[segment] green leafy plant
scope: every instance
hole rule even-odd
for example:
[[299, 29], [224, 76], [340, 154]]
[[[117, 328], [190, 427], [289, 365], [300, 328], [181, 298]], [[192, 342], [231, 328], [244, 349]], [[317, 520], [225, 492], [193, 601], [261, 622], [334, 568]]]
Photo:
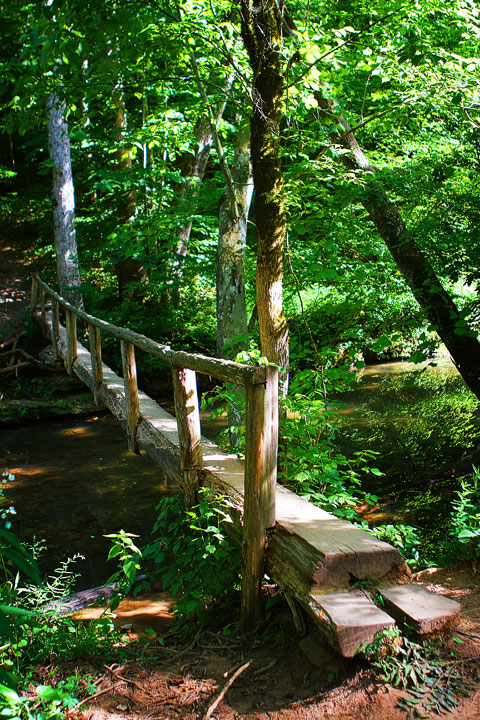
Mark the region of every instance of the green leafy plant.
[[379, 539], [384, 541], [398, 548], [401, 552], [405, 559], [413, 570], [418, 570], [428, 565], [428, 562], [422, 558], [419, 549], [421, 540], [417, 528], [409, 525], [399, 524], [388, 524], [384, 525], [379, 525], [373, 528], [365, 527], [369, 532]]
[[233, 596], [239, 588], [241, 563], [239, 550], [224, 532], [223, 523], [232, 521], [226, 500], [205, 488], [199, 491], [199, 505], [187, 511], [182, 494], [163, 499], [156, 508], [159, 512], [153, 531], [155, 538], [144, 550], [144, 557], [150, 564], [152, 576], [161, 579], [164, 588], [176, 597], [175, 613], [178, 626], [189, 630], [197, 623], [205, 624], [214, 620], [213, 609], [220, 610], [230, 606]]
[[460, 552], [461, 559], [473, 560], [475, 566], [480, 561], [480, 470], [473, 466], [473, 476], [469, 479], [462, 479], [461, 487], [456, 493], [456, 497], [452, 502], [451, 525], [450, 535], [452, 539], [444, 545], [452, 550], [452, 541], [455, 546], [454, 555], [458, 561]]
[[142, 551], [134, 544], [133, 540], [137, 535], [120, 530], [118, 533], [104, 535], [112, 541], [112, 546], [109, 552], [108, 560], [116, 558], [118, 569], [110, 577], [107, 582], [116, 584], [117, 591], [111, 598], [109, 604], [111, 611], [115, 610], [118, 606], [121, 600], [133, 587], [137, 574], [140, 569], [140, 560], [142, 557]]
[[409, 692], [406, 696], [398, 701], [398, 706], [407, 712], [407, 719], [429, 717], [433, 714], [441, 715], [446, 712], [451, 712], [459, 705], [460, 697], [469, 691], [462, 673], [462, 664], [455, 660], [443, 660], [439, 649], [430, 644], [422, 644], [400, 635], [397, 628], [380, 631], [372, 643], [363, 645], [360, 649], [375, 668], [380, 670], [383, 681]]

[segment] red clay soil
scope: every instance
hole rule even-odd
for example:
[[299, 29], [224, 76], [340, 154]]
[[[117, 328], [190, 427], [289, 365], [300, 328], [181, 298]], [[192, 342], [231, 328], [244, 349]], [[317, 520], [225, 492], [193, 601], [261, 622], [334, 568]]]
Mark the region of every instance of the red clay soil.
[[[158, 594], [150, 598], [124, 601], [118, 611], [117, 626], [129, 625], [133, 637], [138, 637], [145, 627], [154, 628], [157, 637], [167, 637], [164, 648], [151, 636], [143, 648], [139, 645], [138, 658], [123, 665], [81, 666], [81, 673], [91, 672], [97, 682], [97, 695], [72, 711], [70, 717], [85, 720], [160, 720], [175, 718], [179, 720], [314, 720], [406, 720], [408, 712], [396, 706], [400, 699], [411, 697], [406, 691], [396, 689], [383, 680], [380, 672], [361, 659], [344, 660], [317, 636], [299, 635], [295, 629], [287, 606], [272, 612], [265, 627], [255, 640], [247, 642], [234, 634], [200, 632], [186, 648], [167, 639], [172, 617], [168, 613], [168, 598]], [[480, 579], [468, 567], [452, 571], [432, 570], [422, 572], [415, 579], [431, 589], [460, 601], [464, 610], [453, 636], [437, 639], [438, 650], [437, 661], [445, 663], [445, 674], [459, 670], [465, 682], [465, 693], [458, 695], [458, 707], [440, 716], [454, 720], [480, 720]], [[53, 676], [51, 667], [38, 677], [40, 681], [53, 683], [63, 675], [72, 674], [74, 668], [70, 666]], [[224, 696], [215, 704], [225, 688]]]

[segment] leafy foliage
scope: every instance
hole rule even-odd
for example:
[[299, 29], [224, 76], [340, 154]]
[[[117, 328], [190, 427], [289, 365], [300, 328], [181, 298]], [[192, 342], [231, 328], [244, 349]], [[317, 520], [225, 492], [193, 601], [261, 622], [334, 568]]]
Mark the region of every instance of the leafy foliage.
[[240, 571], [240, 551], [225, 534], [223, 523], [232, 522], [226, 501], [210, 491], [204, 489], [200, 491], [199, 505], [189, 510], [185, 509], [184, 498], [179, 494], [170, 498], [164, 498], [157, 507], [159, 514], [154, 526], [155, 540], [144, 549], [145, 560], [150, 563], [152, 576], [160, 578], [164, 589], [177, 598], [174, 611], [178, 625], [188, 630], [199, 622], [203, 624], [218, 621], [219, 613], [230, 607], [239, 587]]
[[394, 686], [408, 691], [407, 697], [398, 700], [398, 707], [406, 711], [408, 720], [451, 712], [459, 705], [461, 696], [468, 692], [468, 684], [465, 680], [463, 663], [454, 659], [444, 661], [438, 649], [429, 643], [421, 644], [399, 634], [398, 629], [380, 631], [371, 645], [365, 645], [361, 649], [374, 666], [379, 669], [383, 680]]

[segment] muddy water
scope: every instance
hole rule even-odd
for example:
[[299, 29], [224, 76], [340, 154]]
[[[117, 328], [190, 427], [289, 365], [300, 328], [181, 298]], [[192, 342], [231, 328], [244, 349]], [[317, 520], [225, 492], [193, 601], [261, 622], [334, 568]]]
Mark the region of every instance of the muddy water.
[[33, 536], [45, 542], [48, 548], [42, 560], [42, 570], [51, 571], [64, 558], [80, 553], [87, 558], [76, 566], [82, 574], [81, 588], [102, 584], [115, 568], [105, 562], [110, 543], [103, 535], [123, 529], [140, 535], [142, 540], [147, 540], [155, 518], [155, 506], [162, 497], [175, 491], [175, 487], [168, 483], [161, 470], [144, 452], [140, 457], [128, 452], [124, 433], [116, 420], [107, 414], [78, 421], [72, 420], [53, 421], [0, 430], [0, 467], [15, 475], [15, 479], [7, 484], [6, 494], [7, 502], [15, 507], [17, 515], [12, 518], [12, 530], [23, 540], [31, 541]]

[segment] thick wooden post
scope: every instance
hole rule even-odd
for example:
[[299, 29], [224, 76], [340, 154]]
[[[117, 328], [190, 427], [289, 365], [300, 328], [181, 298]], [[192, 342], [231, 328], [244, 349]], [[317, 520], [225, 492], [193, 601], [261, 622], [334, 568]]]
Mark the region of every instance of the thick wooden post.
[[173, 366], [172, 372], [175, 408], [180, 448], [180, 463], [186, 504], [188, 508], [196, 504], [198, 485], [198, 472], [202, 469], [203, 459], [201, 444], [201, 436], [199, 406], [195, 371]]
[[261, 584], [264, 573], [264, 555], [266, 547], [266, 529], [275, 526], [275, 503], [278, 443], [278, 368], [267, 366], [266, 371], [266, 384], [247, 384], [246, 396], [245, 478], [243, 528], [243, 562], [241, 622], [243, 632], [250, 631], [261, 616]]
[[77, 341], [76, 318], [76, 314], [67, 309], [66, 312], [66, 328], [67, 350], [66, 365], [67, 363], [67, 371], [69, 375], [73, 375], [73, 363], [77, 355]]
[[56, 299], [53, 299], [52, 314], [52, 342], [54, 349], [56, 357], [60, 357], [60, 347], [59, 343], [60, 337], [60, 327], [59, 304]]
[[31, 300], [31, 309], [35, 311], [38, 301], [38, 281], [35, 275], [32, 279]]
[[89, 324], [89, 339], [94, 385], [94, 397], [97, 408], [102, 404], [99, 395], [100, 386], [103, 384], [103, 370], [101, 346], [100, 328]]
[[134, 344], [121, 340], [121, 348], [123, 371], [125, 394], [125, 402], [127, 421], [128, 447], [130, 451], [138, 454], [140, 453], [137, 440], [137, 430], [139, 418], [139, 404]]

